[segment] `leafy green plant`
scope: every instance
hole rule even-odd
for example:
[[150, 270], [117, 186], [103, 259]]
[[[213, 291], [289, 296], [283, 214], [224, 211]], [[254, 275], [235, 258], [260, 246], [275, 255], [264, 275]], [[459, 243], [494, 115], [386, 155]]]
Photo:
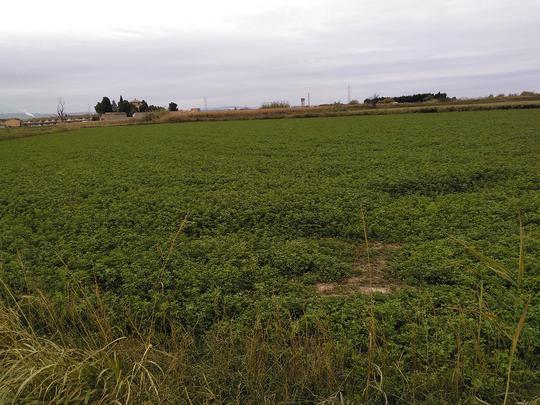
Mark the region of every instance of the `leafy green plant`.
[[[7, 323], [0, 333], [1, 369], [14, 371], [3, 376], [2, 401], [9, 402], [29, 377], [16, 399], [22, 402], [68, 398], [125, 402], [129, 386], [131, 402], [199, 403], [361, 402], [417, 403], [502, 402], [509, 381], [507, 401], [531, 401], [540, 396], [540, 323], [538, 301], [539, 218], [538, 171], [540, 116], [533, 110], [525, 110], [276, 120], [259, 120], [88, 128], [0, 143], [0, 260], [4, 284], [1, 307]], [[320, 294], [316, 283], [345, 283], [356, 276], [366, 283], [366, 251], [382, 280], [393, 284], [390, 293], [366, 295], [367, 286], [345, 293]], [[377, 246], [397, 246], [390, 255], [377, 256]], [[40, 349], [27, 356], [19, 342], [25, 342]], [[469, 252], [448, 238], [450, 233], [470, 247]], [[519, 237], [514, 212], [520, 212], [523, 229]], [[358, 217], [360, 206], [365, 210], [365, 226]], [[522, 327], [517, 326], [531, 295]], [[59, 364], [33, 374], [58, 359]]]

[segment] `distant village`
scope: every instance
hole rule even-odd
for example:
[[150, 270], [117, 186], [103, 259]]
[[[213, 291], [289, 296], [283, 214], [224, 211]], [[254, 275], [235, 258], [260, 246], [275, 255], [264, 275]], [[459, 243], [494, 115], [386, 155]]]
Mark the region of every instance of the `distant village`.
[[[109, 97], [104, 97], [101, 101], [96, 104], [94, 108], [101, 121], [117, 121], [126, 120], [130, 118], [143, 118], [147, 115], [154, 112], [167, 111], [172, 112], [179, 111], [178, 106], [175, 102], [170, 102], [167, 108], [160, 106], [150, 105], [144, 100], [139, 100], [136, 98], [130, 101], [124, 100], [121, 95], [118, 104], [113, 98], [112, 102]], [[188, 112], [199, 112], [201, 108], [191, 108]]]
[[[125, 121], [132, 119], [143, 119], [149, 114], [154, 112], [179, 111], [177, 104], [173, 102], [169, 103], [168, 108], [160, 106], [150, 105], [144, 100], [139, 100], [135, 98], [129, 101], [120, 96], [119, 102], [112, 100], [108, 97], [104, 97], [94, 106], [95, 114], [90, 113], [86, 114], [73, 114], [69, 115], [64, 112], [64, 102], [60, 100], [57, 107], [57, 114], [46, 117], [36, 118], [29, 114], [29, 119], [15, 118], [0, 119], [0, 127], [10, 128], [23, 127], [42, 127], [53, 126], [62, 123], [73, 123], [95, 121], [108, 121], [112, 122]], [[186, 112], [200, 112], [201, 108], [191, 108]]]
[[52, 126], [57, 124], [61, 122], [70, 123], [82, 122], [91, 121], [92, 119], [88, 117], [80, 117], [66, 118], [65, 120], [61, 121], [53, 117], [47, 118], [34, 118], [25, 120], [18, 118], [9, 118], [4, 120], [0, 120], [0, 127], [12, 128], [21, 127], [35, 127]]

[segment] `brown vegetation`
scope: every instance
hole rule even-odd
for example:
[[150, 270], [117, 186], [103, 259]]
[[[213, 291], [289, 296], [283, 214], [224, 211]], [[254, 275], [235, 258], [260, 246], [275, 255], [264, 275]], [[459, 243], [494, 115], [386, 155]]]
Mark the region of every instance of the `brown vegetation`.
[[494, 99], [490, 102], [486, 99], [478, 100], [462, 100], [443, 102], [412, 103], [388, 104], [373, 109], [364, 104], [352, 105], [341, 104], [310, 107], [279, 108], [273, 109], [250, 109], [215, 111], [188, 112], [182, 111], [172, 112], [161, 117], [155, 122], [166, 123], [200, 121], [242, 120], [257, 119], [302, 118], [373, 115], [413, 113], [422, 113], [487, 110], [540, 108], [540, 102], [539, 98], [521, 100], [518, 96], [518, 100], [502, 100]]

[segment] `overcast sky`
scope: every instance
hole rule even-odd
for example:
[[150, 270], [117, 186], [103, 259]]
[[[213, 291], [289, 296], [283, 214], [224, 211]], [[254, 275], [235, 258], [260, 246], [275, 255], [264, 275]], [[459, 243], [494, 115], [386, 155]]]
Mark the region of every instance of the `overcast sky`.
[[0, 112], [55, 112], [58, 97], [64, 97], [69, 112], [89, 111], [102, 96], [145, 99], [150, 104], [164, 105], [173, 100], [184, 108], [204, 105], [206, 95], [209, 107], [237, 105], [258, 106], [264, 101], [283, 100], [296, 104], [310, 91], [312, 104], [347, 100], [347, 85], [351, 86], [352, 97], [362, 100], [374, 93], [390, 96], [420, 92], [442, 91], [457, 97], [540, 90], [540, 0], [294, 0], [127, 1], [95, 0], [87, 2], [68, 0], [26, 0], [3, 2], [0, 7]]

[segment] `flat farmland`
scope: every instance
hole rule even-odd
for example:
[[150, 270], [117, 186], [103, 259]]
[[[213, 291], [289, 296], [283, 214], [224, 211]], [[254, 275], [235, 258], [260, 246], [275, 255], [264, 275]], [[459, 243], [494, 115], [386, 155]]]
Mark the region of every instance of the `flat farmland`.
[[[540, 395], [540, 111], [524, 110], [138, 125], [84, 129], [0, 142], [0, 276], [2, 280], [0, 323], [0, 369], [0, 379], [0, 400], [46, 400], [69, 397], [74, 401], [190, 403], [392, 403], [453, 403], [480, 400], [492, 403], [531, 401]], [[26, 338], [48, 347], [27, 356], [13, 349]], [[68, 373], [76, 364], [81, 373]]]

